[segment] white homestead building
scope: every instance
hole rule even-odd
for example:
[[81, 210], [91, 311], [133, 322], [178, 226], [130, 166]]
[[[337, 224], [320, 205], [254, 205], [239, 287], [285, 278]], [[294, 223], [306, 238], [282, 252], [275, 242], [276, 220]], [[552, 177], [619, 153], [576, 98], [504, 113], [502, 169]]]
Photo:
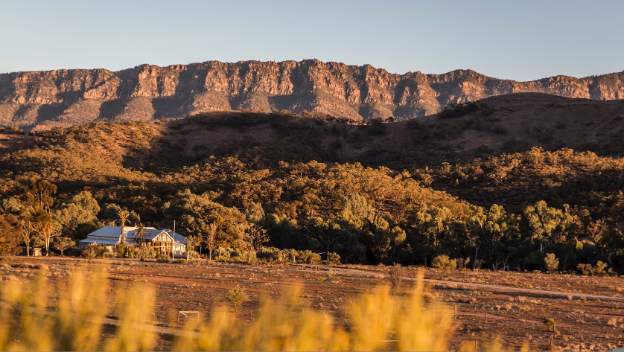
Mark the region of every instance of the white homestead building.
[[169, 229], [158, 229], [151, 227], [142, 227], [144, 228], [125, 226], [122, 233], [120, 226], [106, 226], [88, 234], [87, 237], [79, 242], [79, 247], [84, 248], [90, 245], [96, 245], [105, 247], [108, 251], [112, 252], [117, 245], [123, 242], [129, 246], [144, 245], [149, 246], [166, 255], [170, 255], [173, 257], [182, 257], [186, 255], [186, 238], [183, 236]]

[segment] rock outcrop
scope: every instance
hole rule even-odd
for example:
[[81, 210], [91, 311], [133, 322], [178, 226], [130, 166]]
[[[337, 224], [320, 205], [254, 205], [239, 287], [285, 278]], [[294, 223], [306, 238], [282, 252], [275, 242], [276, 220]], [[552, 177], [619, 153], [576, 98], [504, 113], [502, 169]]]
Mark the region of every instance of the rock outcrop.
[[70, 125], [101, 119], [108, 120], [143, 120], [179, 118], [202, 113], [221, 111], [284, 112], [307, 116], [330, 116], [357, 122], [373, 119], [405, 119], [433, 114], [448, 104], [472, 101], [492, 96], [522, 92], [538, 92], [573, 98], [604, 100], [624, 99], [624, 72], [581, 78], [557, 76], [534, 81], [521, 82], [491, 78], [470, 70], [458, 70], [442, 74], [426, 74], [419, 72], [395, 74], [370, 66], [352, 66], [339, 63], [307, 60], [303, 61], [266, 62], [250, 61], [227, 63], [217, 61], [164, 67], [145, 65], [116, 72], [102, 69], [82, 70], [61, 70], [0, 74], [0, 124], [28, 128], [45, 128]]

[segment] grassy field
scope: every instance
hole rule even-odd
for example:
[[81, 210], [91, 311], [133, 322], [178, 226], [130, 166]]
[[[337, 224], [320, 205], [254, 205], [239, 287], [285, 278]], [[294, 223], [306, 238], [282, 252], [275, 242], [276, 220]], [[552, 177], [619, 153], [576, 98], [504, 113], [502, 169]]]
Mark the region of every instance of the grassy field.
[[[107, 266], [113, 289], [129, 287], [133, 283], [146, 283], [156, 288], [155, 313], [158, 336], [157, 348], [167, 349], [180, 331], [176, 321], [185, 319], [179, 311], [195, 311], [207, 316], [215, 306], [222, 304], [231, 308], [239, 304], [238, 317], [250, 323], [257, 318], [260, 302], [267, 297], [277, 298], [286, 289], [301, 285], [300, 298], [317, 310], [329, 313], [337, 322], [344, 321], [345, 306], [356, 297], [380, 285], [389, 285], [394, 296], [407, 296], [414, 285], [419, 268], [345, 265], [332, 267], [303, 265], [259, 266], [199, 262], [175, 264], [121, 260], [87, 260], [72, 258], [37, 258], [9, 257], [0, 266], [0, 273], [4, 281], [33, 278], [43, 269], [53, 286], [63, 281], [73, 269], [83, 267], [88, 273], [100, 265]], [[554, 274], [478, 271], [462, 271], [444, 272], [424, 268], [425, 282], [439, 300], [447, 304], [456, 329], [450, 346], [459, 347], [461, 343], [482, 348], [497, 337], [507, 346], [513, 346], [517, 349], [527, 341], [533, 349], [578, 350], [603, 350], [624, 345], [624, 279], [620, 277], [594, 277]], [[107, 324], [116, 325], [113, 317]]]

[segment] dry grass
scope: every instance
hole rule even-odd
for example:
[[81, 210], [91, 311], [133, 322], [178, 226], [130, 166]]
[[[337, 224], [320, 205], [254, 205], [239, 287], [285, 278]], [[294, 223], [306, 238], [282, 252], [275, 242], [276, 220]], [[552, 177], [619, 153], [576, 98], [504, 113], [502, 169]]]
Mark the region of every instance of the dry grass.
[[[207, 320], [201, 319], [189, 321], [181, 330], [177, 330], [173, 349], [180, 351], [238, 350], [242, 351], [257, 350], [272, 351], [301, 350], [338, 351], [351, 350], [446, 351], [456, 327], [451, 308], [429, 293], [423, 282], [421, 273], [414, 288], [405, 296], [392, 295], [389, 286], [380, 286], [360, 295], [344, 305], [344, 320], [338, 320], [332, 315], [312, 308], [302, 301], [301, 285], [287, 290], [277, 299], [264, 298], [250, 323], [238, 318], [237, 313], [223, 306], [215, 307]], [[0, 309], [0, 350], [13, 351], [97, 350], [114, 351], [147, 351], [156, 348], [159, 331], [154, 320], [155, 291], [149, 286], [138, 284], [116, 289], [114, 304], [109, 302], [110, 287], [104, 269], [87, 275], [81, 270], [71, 273], [68, 279], [51, 289], [44, 270], [38, 278], [30, 281], [11, 280], [0, 289], [2, 299]], [[491, 351], [502, 349], [501, 345], [493, 342]]]

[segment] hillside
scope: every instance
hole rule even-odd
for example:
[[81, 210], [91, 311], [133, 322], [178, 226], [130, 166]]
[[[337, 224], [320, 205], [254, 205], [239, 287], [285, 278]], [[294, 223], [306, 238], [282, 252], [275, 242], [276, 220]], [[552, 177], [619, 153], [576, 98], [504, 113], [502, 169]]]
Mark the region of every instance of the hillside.
[[[34, 145], [45, 144], [56, 155], [67, 153], [79, 153], [83, 163], [93, 158], [99, 160], [110, 155], [112, 159], [107, 165], [125, 165], [154, 172], [159, 168], [174, 168], [199, 162], [212, 155], [221, 156], [234, 155], [255, 165], [266, 166], [282, 161], [360, 162], [373, 166], [386, 166], [397, 170], [438, 165], [442, 162], [464, 161], [506, 153], [527, 151], [534, 147], [552, 150], [563, 148], [592, 151], [602, 155], [622, 155], [624, 147], [620, 142], [624, 136], [624, 103], [620, 101], [601, 102], [582, 99], [570, 99], [540, 94], [515, 94], [507, 96], [494, 97], [448, 109], [433, 117], [385, 124], [372, 122], [364, 125], [353, 125], [334, 119], [313, 119], [280, 114], [252, 113], [216, 113], [199, 115], [192, 118], [172, 121], [110, 123], [102, 122], [72, 127], [64, 131], [39, 132], [29, 136], [21, 134], [5, 135], [5, 147], [31, 151]], [[32, 139], [24, 144], [23, 139]]]
[[0, 124], [32, 128], [46, 129], [56, 126], [67, 126], [98, 120], [128, 121], [150, 121], [156, 119], [182, 118], [191, 115], [213, 112], [239, 111], [264, 113], [279, 112], [305, 116], [325, 117], [332, 116], [358, 123], [374, 119], [386, 120], [392, 117], [399, 120], [434, 114], [450, 104], [470, 102], [488, 97], [523, 92], [538, 92], [566, 97], [599, 100], [624, 99], [624, 72], [581, 78], [555, 76], [534, 81], [522, 82], [492, 78], [470, 70], [458, 70], [442, 74], [427, 74], [419, 72], [395, 74], [370, 66], [351, 66], [340, 63], [307, 60], [302, 61], [267, 62], [249, 61], [230, 63], [216, 61], [163, 67], [146, 65], [115, 72], [103, 69], [81, 70], [62, 70], [0, 74]]
[[624, 270], [624, 217], [622, 125], [624, 102], [564, 98], [540, 94], [518, 94], [490, 98], [449, 108], [432, 118], [386, 123], [351, 124], [335, 119], [318, 119], [267, 113], [213, 113], [172, 121], [110, 123], [100, 122], [60, 129], [27, 133], [8, 129], [0, 134], [0, 190], [3, 199], [2, 212], [12, 213], [35, 176], [58, 185], [56, 208], [60, 223], [67, 222], [67, 236], [80, 238], [88, 228], [114, 219], [115, 209], [124, 208], [133, 211], [135, 221], [168, 227], [175, 219], [183, 233], [206, 233], [199, 225], [204, 221], [222, 223], [220, 243], [241, 256], [264, 242], [276, 247], [338, 252], [344, 262], [426, 264], [441, 253], [480, 266], [520, 269], [542, 268], [545, 250], [558, 254], [562, 270], [574, 270], [577, 264], [595, 263], [599, 259], [618, 271]]

